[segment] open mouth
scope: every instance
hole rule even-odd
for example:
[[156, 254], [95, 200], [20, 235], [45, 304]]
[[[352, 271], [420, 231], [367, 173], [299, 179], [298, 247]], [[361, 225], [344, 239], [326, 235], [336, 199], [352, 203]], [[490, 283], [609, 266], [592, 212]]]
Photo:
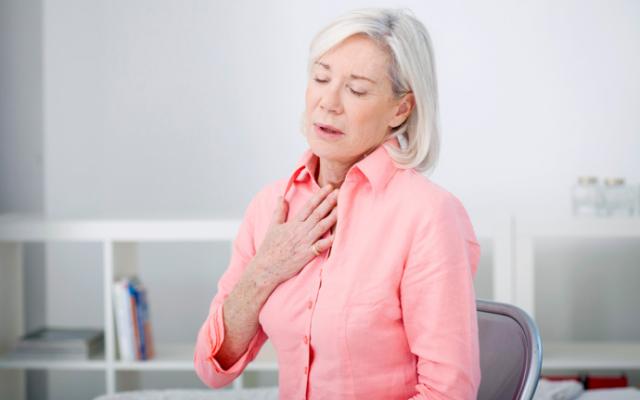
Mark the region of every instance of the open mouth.
[[327, 125], [316, 123], [318, 124], [315, 124], [317, 129], [326, 134], [339, 135], [345, 134], [341, 131], [329, 125]]

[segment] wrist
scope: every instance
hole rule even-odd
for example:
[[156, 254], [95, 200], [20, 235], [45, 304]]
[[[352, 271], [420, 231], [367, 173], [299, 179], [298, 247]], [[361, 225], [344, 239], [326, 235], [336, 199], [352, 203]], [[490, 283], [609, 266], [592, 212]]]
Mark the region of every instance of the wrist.
[[248, 266], [247, 271], [246, 277], [251, 285], [260, 291], [266, 291], [269, 293], [277, 287], [279, 283], [274, 275], [268, 271], [260, 261], [254, 258]]

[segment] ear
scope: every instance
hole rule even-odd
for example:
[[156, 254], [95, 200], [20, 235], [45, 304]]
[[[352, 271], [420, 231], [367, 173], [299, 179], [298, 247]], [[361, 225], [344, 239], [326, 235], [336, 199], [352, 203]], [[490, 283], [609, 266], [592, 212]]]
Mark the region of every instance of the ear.
[[389, 125], [393, 128], [400, 126], [410, 115], [412, 111], [415, 106], [415, 98], [413, 92], [408, 92], [410, 93], [405, 94], [398, 105], [397, 110], [395, 115], [389, 123]]

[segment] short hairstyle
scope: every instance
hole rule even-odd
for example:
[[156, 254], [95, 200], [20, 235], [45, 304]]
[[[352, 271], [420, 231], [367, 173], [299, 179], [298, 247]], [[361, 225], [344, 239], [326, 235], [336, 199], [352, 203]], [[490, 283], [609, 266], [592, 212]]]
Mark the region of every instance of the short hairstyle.
[[[402, 168], [414, 168], [421, 172], [432, 171], [437, 161], [440, 145], [437, 86], [434, 56], [430, 36], [424, 24], [417, 19], [411, 10], [404, 8], [393, 9], [387, 8], [362, 8], [350, 11], [340, 16], [316, 34], [310, 45], [307, 73], [310, 77], [313, 65], [322, 55], [352, 35], [365, 34], [378, 43], [391, 56], [388, 74], [394, 96], [398, 98], [411, 91], [415, 98], [415, 106], [410, 115], [401, 125], [392, 129], [392, 136], [396, 137], [400, 145], [399, 150], [391, 146], [387, 147], [391, 157]], [[305, 121], [303, 112], [303, 134]]]

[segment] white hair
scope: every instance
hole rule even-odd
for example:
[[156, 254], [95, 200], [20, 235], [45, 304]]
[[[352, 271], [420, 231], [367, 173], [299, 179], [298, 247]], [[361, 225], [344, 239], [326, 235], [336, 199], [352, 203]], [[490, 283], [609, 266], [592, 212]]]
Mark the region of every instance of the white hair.
[[[399, 98], [409, 92], [413, 92], [415, 99], [415, 107], [408, 118], [399, 126], [392, 129], [392, 136], [396, 137], [400, 146], [399, 150], [391, 145], [386, 148], [400, 168], [414, 168], [421, 172], [432, 171], [437, 161], [440, 144], [437, 87], [434, 57], [430, 36], [424, 24], [417, 19], [411, 10], [404, 8], [395, 9], [383, 8], [363, 8], [350, 11], [340, 16], [316, 34], [311, 43], [307, 71], [309, 75], [315, 62], [325, 53], [344, 40], [356, 34], [365, 34], [378, 43], [391, 56], [388, 73], [394, 97]], [[303, 113], [303, 134], [305, 118]]]

